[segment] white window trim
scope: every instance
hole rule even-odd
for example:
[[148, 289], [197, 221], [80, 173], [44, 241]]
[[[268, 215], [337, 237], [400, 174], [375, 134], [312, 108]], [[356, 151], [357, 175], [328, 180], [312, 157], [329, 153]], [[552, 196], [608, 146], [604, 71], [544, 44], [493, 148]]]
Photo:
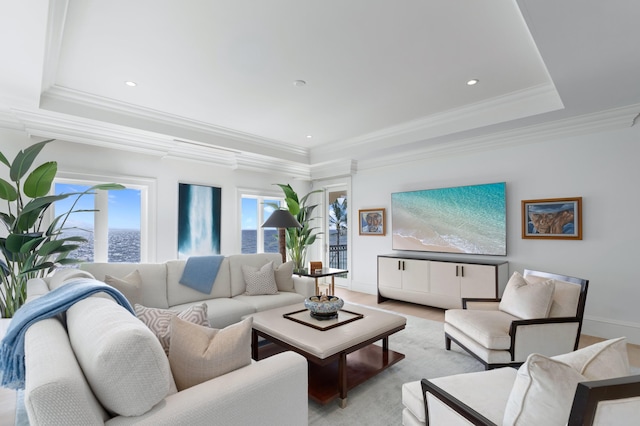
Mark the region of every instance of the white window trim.
[[[73, 183], [87, 185], [91, 185], [109, 183], [116, 183], [121, 184], [131, 189], [136, 189], [141, 191], [140, 244], [140, 263], [152, 263], [156, 262], [157, 254], [156, 244], [157, 226], [157, 208], [150, 208], [157, 205], [157, 183], [156, 179], [143, 177], [120, 175], [100, 175], [87, 173], [64, 171], [59, 170], [53, 184], [60, 183]], [[98, 203], [104, 203], [108, 202], [105, 194], [103, 201], [97, 193]], [[94, 258], [97, 258], [97, 252], [94, 252]], [[53, 220], [53, 216], [49, 219]]]
[[[254, 198], [258, 199], [258, 203], [266, 199], [273, 200], [280, 200], [284, 205], [284, 196], [281, 191], [250, 188], [238, 188], [237, 191], [238, 217], [241, 219], [238, 221], [237, 232], [237, 240], [240, 245], [240, 252], [242, 249], [242, 198]], [[264, 253], [264, 234], [261, 232], [257, 232], [256, 243], [258, 253]], [[263, 222], [264, 224], [264, 209], [258, 208], [256, 221], [257, 231], [259, 231]]]

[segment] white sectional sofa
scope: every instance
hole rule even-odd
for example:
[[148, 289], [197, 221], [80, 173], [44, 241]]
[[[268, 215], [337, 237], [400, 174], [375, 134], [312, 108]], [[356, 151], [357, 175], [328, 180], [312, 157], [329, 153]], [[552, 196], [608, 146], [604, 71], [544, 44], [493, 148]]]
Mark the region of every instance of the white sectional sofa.
[[[26, 372], [24, 403], [31, 425], [92, 425], [97, 424], [120, 425], [238, 425], [257, 424], [302, 425], [308, 423], [307, 376], [307, 363], [304, 357], [292, 352], [284, 352], [257, 362], [249, 360], [249, 364], [191, 387], [178, 391], [167, 357], [156, 336], [138, 319], [108, 296], [97, 294], [75, 303], [64, 315], [39, 321], [30, 326], [25, 337], [25, 360]], [[241, 264], [248, 264], [257, 267], [273, 260], [277, 265], [280, 255], [262, 254], [230, 256], [224, 259], [210, 295], [201, 294], [178, 283], [185, 261], [172, 261], [160, 264], [87, 264], [82, 267], [101, 281], [105, 274], [120, 277], [138, 269], [142, 280], [141, 302], [151, 307], [181, 310], [194, 304], [206, 303], [212, 327], [221, 328], [238, 321], [248, 313], [302, 301], [316, 288], [313, 281], [294, 278], [296, 292], [280, 291], [275, 295], [244, 296]], [[69, 281], [71, 274], [55, 274], [50, 278], [30, 280], [28, 284], [29, 301]], [[77, 271], [76, 276], [87, 272]]]
[[270, 261], [274, 261], [274, 266], [280, 266], [282, 262], [280, 254], [272, 253], [231, 255], [223, 260], [212, 288], [211, 293], [207, 295], [179, 283], [185, 266], [186, 260], [174, 260], [156, 264], [116, 263], [89, 263], [81, 264], [80, 268], [90, 273], [98, 280], [104, 281], [106, 275], [122, 278], [135, 270], [139, 272], [142, 280], [140, 304], [149, 307], [181, 311], [193, 305], [207, 303], [210, 325], [215, 328], [222, 328], [237, 322], [244, 316], [260, 311], [303, 302], [305, 298], [315, 294], [315, 282], [312, 278], [293, 276], [293, 291], [281, 291], [274, 295], [261, 295], [253, 296], [245, 295], [246, 287], [243, 275], [242, 264], [258, 268]]

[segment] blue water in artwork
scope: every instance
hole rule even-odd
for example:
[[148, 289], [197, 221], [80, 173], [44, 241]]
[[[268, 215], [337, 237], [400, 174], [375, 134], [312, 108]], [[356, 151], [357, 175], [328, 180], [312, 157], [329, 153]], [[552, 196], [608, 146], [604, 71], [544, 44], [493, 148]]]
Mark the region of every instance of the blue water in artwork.
[[220, 227], [221, 205], [221, 188], [184, 184], [179, 184], [178, 227], [178, 257], [182, 259], [192, 256], [203, 255], [220, 254]]
[[473, 254], [506, 255], [506, 216], [505, 183], [488, 184], [406, 192], [392, 194], [392, 212], [393, 250], [419, 250], [441, 252], [453, 252]]

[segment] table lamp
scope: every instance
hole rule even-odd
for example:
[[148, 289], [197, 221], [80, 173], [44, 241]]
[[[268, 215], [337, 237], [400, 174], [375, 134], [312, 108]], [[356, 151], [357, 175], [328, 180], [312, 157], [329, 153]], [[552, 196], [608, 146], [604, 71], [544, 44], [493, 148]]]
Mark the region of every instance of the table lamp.
[[286, 263], [286, 255], [285, 228], [302, 228], [302, 226], [292, 214], [287, 210], [279, 209], [272, 212], [269, 218], [263, 223], [262, 228], [278, 228], [279, 232], [279, 251], [282, 257], [282, 262]]

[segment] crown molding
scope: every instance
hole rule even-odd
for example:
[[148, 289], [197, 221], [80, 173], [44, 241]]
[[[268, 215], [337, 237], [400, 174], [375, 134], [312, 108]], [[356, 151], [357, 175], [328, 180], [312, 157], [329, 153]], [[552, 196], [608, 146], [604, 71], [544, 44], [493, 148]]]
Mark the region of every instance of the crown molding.
[[633, 126], [640, 110], [640, 103], [630, 106], [617, 108], [537, 125], [528, 126], [481, 136], [434, 144], [427, 147], [422, 147], [411, 150], [405, 150], [401, 153], [368, 160], [360, 160], [358, 165], [360, 171], [395, 166], [410, 162], [430, 160], [434, 158], [461, 154], [539, 142], [552, 139], [562, 138], [623, 128], [628, 128]]
[[338, 159], [340, 160], [330, 161], [318, 164], [311, 165], [311, 180], [319, 180], [328, 179], [347, 176], [351, 176], [357, 173], [358, 167], [358, 161], [351, 159]]
[[425, 140], [463, 131], [486, 126], [551, 111], [562, 109], [563, 105], [553, 84], [547, 83], [480, 102], [475, 103], [383, 129], [378, 131], [336, 143], [312, 149], [312, 159], [319, 161], [333, 157], [338, 153], [344, 154], [346, 149], [353, 153], [360, 149], [377, 150], [398, 146], [420, 140]]
[[109, 117], [108, 121], [157, 133], [169, 135], [179, 139], [199, 140], [204, 143], [209, 142], [216, 146], [244, 151], [257, 152], [267, 156], [273, 155], [282, 158], [286, 158], [292, 161], [308, 162], [309, 154], [308, 149], [218, 126], [207, 123], [178, 116], [79, 91], [54, 85], [41, 96], [41, 108], [56, 112], [73, 114], [77, 116], [100, 121], [102, 117]]

